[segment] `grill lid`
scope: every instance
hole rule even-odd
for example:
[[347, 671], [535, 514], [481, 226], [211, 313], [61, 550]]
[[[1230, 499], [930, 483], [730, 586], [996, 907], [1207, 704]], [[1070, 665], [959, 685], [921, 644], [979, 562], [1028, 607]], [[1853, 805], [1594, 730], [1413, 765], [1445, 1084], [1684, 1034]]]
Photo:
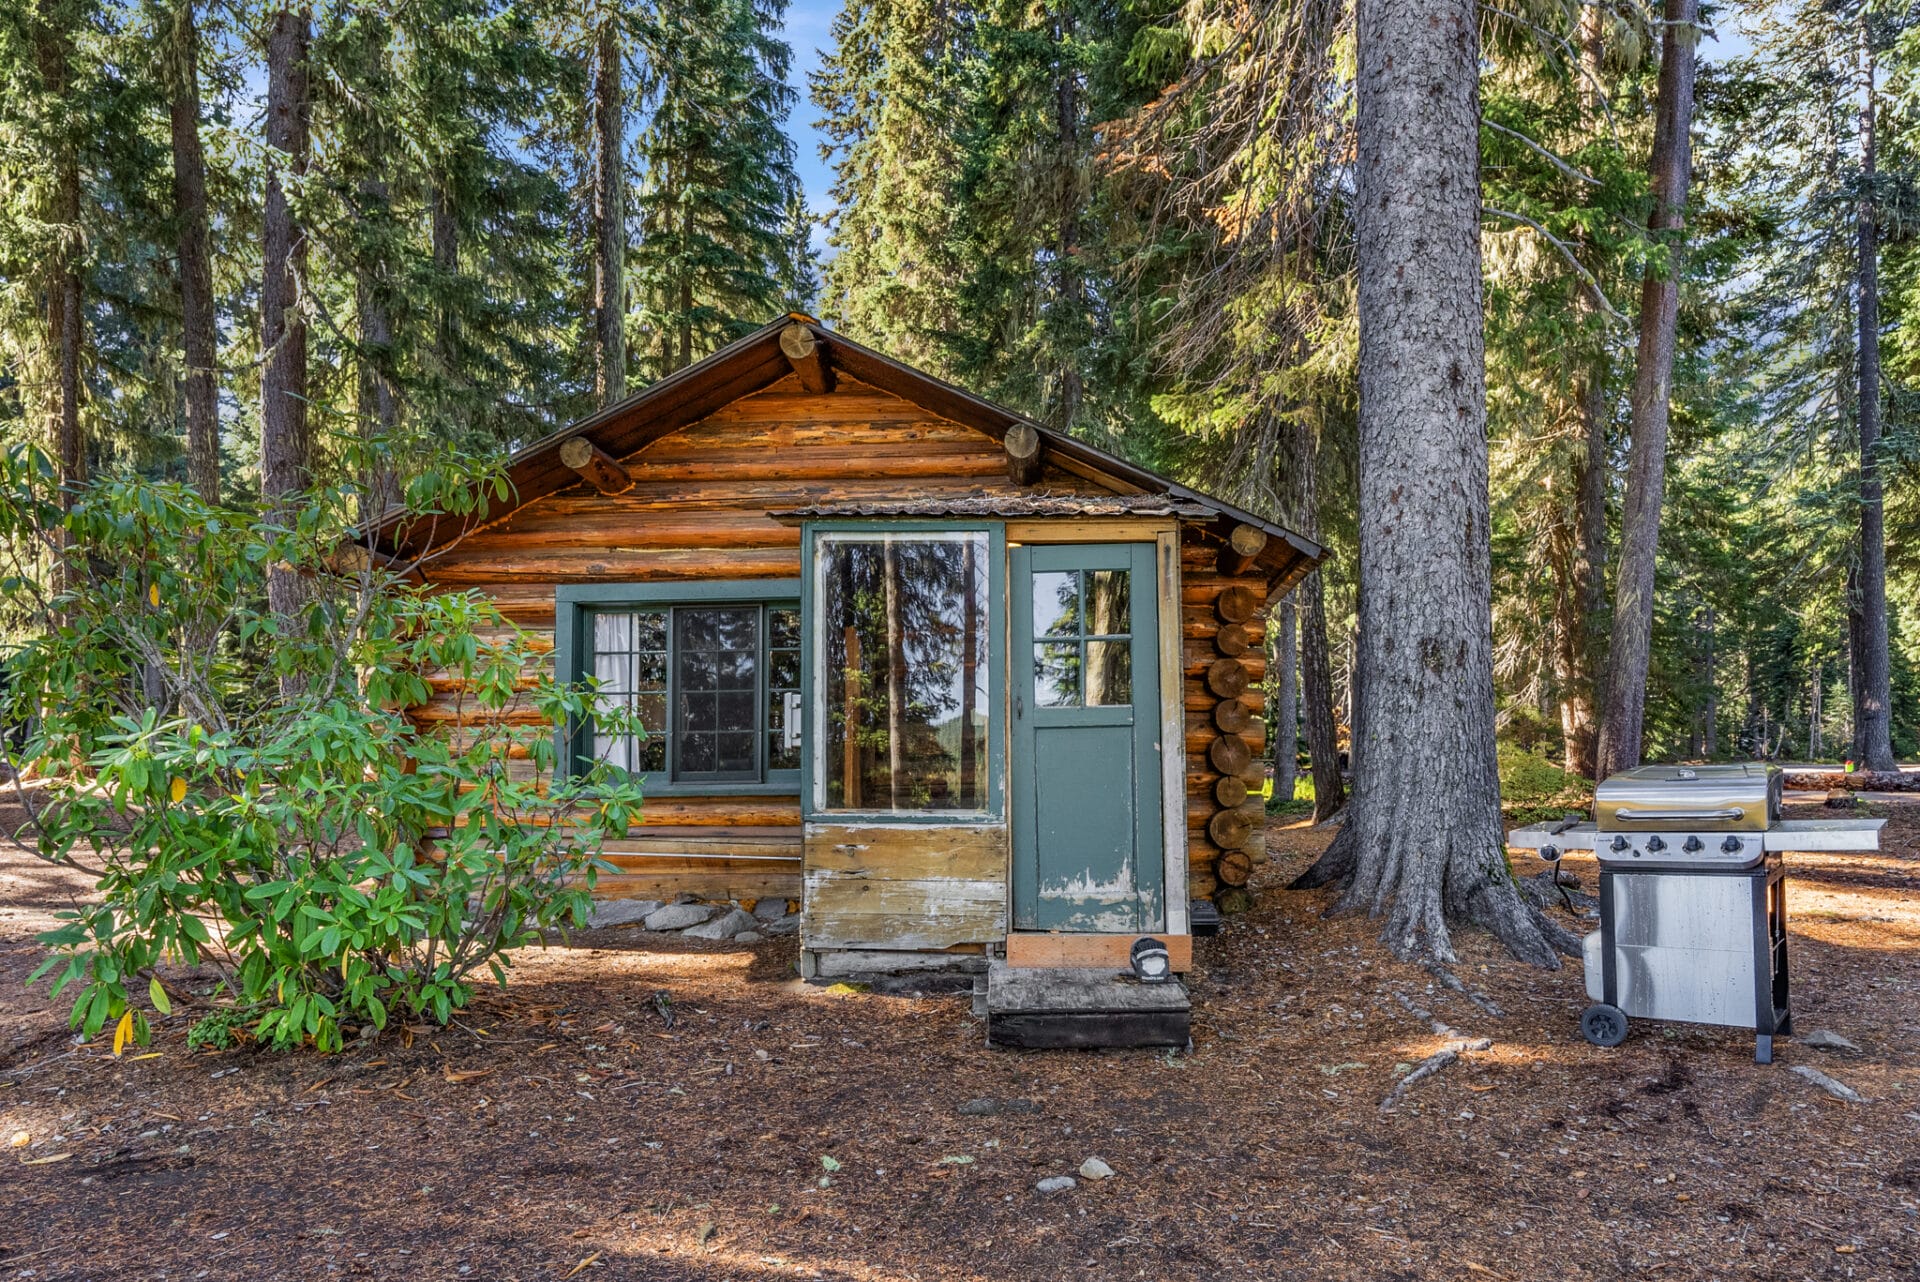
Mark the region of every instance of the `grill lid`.
[[1595, 788], [1595, 819], [1601, 831], [1764, 831], [1779, 819], [1783, 784], [1780, 768], [1760, 763], [1688, 766], [1653, 765], [1640, 767], [1610, 776]]

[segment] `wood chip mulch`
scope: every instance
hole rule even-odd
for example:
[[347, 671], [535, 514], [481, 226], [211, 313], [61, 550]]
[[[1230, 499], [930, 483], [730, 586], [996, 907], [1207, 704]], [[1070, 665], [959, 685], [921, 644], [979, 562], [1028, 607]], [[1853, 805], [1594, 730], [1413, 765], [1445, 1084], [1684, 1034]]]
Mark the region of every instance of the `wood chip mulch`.
[[[1476, 934], [1460, 938], [1459, 992], [1385, 953], [1367, 919], [1323, 919], [1327, 895], [1281, 890], [1328, 834], [1276, 821], [1254, 911], [1196, 947], [1194, 1053], [989, 1051], [965, 997], [831, 990], [794, 981], [795, 941], [716, 945], [614, 929], [522, 955], [509, 990], [488, 992], [450, 1028], [397, 1035], [337, 1056], [186, 1052], [187, 1010], [159, 1023], [154, 1045], [114, 1059], [107, 1046], [75, 1044], [42, 987], [21, 987], [42, 953], [31, 939], [75, 888], [72, 878], [9, 849], [0, 860], [0, 1278], [65, 1279], [847, 1279], [1055, 1279], [1090, 1271], [1117, 1278], [1506, 1279], [1891, 1279], [1920, 1277], [1920, 798], [1876, 804], [1891, 819], [1880, 854], [1794, 858], [1790, 904], [1796, 1025], [1850, 1038], [1857, 1054], [1783, 1042], [1774, 1066], [1757, 1066], [1740, 1031], [1641, 1022], [1619, 1050], [1588, 1047], [1575, 1027], [1585, 1000], [1578, 965], [1550, 973], [1523, 968]], [[1381, 1109], [1400, 1076], [1438, 1051], [1486, 1040], [1451, 1063]], [[1116, 1174], [1047, 1195], [1034, 1188], [1096, 1156]], [[1846, 1104], [1790, 1070], [1813, 1066], [1864, 1097]], [[1592, 861], [1567, 863], [1593, 889]]]

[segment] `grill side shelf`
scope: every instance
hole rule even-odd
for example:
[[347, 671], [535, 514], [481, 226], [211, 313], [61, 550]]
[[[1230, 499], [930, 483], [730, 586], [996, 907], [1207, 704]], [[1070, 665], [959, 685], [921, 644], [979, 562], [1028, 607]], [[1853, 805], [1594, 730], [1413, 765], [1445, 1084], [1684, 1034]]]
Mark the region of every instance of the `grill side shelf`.
[[[1760, 834], [1766, 850], [1810, 853], [1879, 850], [1879, 835], [1887, 820], [1881, 818], [1849, 818], [1841, 819], [1791, 819], [1778, 822]], [[1588, 820], [1558, 833], [1551, 831], [1555, 824], [1537, 824], [1515, 829], [1508, 834], [1508, 846], [1520, 849], [1538, 849], [1549, 844], [1563, 851], [1596, 850], [1611, 836], [1600, 832], [1596, 824]]]

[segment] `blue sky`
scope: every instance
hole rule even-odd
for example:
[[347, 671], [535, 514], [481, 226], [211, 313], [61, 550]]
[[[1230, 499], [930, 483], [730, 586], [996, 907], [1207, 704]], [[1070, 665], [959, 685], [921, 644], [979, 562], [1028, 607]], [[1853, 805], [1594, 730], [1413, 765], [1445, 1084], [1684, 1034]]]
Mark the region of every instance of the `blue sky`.
[[830, 26], [840, 7], [838, 0], [793, 0], [786, 13], [785, 35], [793, 54], [790, 83], [800, 96], [786, 127], [798, 151], [797, 170], [811, 210], [817, 215], [828, 211], [831, 172], [819, 157], [820, 134], [812, 127], [819, 113], [808, 98], [808, 74], [819, 65], [820, 51], [830, 44]]

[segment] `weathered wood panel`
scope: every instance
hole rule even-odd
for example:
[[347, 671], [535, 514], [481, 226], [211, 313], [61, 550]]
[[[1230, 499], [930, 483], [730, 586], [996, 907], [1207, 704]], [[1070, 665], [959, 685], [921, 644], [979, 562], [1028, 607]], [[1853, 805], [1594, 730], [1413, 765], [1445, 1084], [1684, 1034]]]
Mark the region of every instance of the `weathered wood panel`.
[[1007, 871], [1007, 829], [1002, 825], [960, 826], [928, 825], [809, 825], [806, 830], [802, 936], [807, 949], [943, 949], [959, 944], [998, 942], [1006, 933]]

